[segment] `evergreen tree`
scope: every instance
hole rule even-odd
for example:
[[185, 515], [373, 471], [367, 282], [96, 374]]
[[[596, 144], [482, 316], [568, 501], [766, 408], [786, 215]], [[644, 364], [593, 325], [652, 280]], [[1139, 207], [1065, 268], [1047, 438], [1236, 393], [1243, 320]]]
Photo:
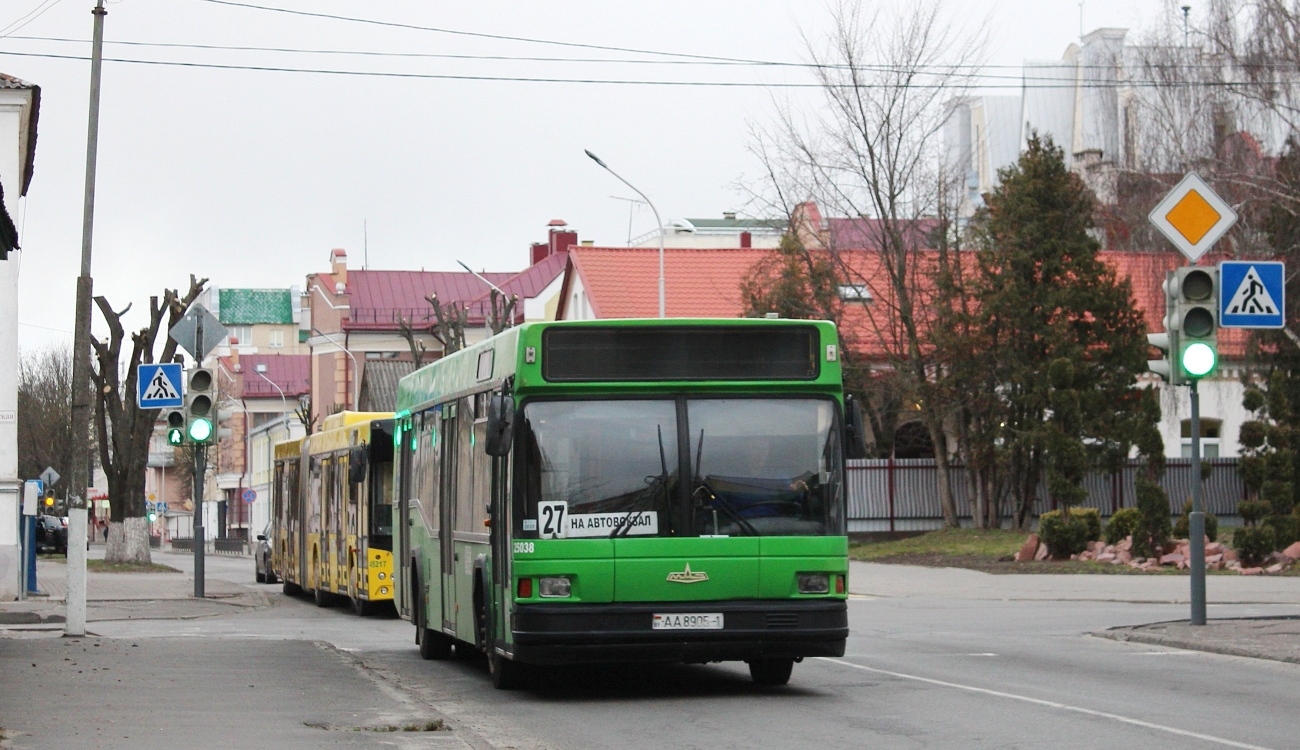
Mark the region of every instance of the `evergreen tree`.
[[997, 444], [1016, 503], [1016, 522], [1023, 527], [1031, 518], [1040, 478], [1047, 471], [1049, 490], [1058, 503], [1067, 507], [1086, 497], [1080, 482], [1088, 469], [1117, 468], [1153, 417], [1148, 398], [1135, 379], [1147, 370], [1144, 321], [1133, 300], [1130, 285], [1098, 258], [1099, 244], [1092, 238], [1094, 199], [1079, 177], [1065, 168], [1062, 152], [1048, 138], [1033, 134], [1018, 163], [1000, 172], [1001, 186], [986, 198], [986, 206], [976, 218], [977, 267], [971, 281], [972, 307], [970, 328], [981, 343], [967, 369], [984, 374], [1000, 398], [984, 407], [996, 411], [983, 420], [999, 429], [987, 435]]

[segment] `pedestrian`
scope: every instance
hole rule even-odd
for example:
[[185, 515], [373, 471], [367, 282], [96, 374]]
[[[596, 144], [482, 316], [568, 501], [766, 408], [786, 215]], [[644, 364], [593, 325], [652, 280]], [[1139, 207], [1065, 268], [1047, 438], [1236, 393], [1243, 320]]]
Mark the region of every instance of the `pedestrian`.
[[105, 544], [107, 542], [109, 531], [109, 526], [107, 522], [104, 522], [102, 526], [102, 532]]

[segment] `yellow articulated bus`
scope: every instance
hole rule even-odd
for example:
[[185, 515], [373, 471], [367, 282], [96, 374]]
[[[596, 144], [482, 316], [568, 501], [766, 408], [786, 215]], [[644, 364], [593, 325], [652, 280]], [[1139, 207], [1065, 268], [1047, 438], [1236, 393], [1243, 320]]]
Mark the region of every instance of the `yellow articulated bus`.
[[283, 582], [285, 594], [312, 593], [318, 606], [331, 606], [346, 598], [356, 614], [367, 615], [382, 606], [390, 606], [393, 599], [392, 413], [343, 412], [326, 417], [321, 432], [275, 445], [275, 473], [272, 506], [272, 565]]

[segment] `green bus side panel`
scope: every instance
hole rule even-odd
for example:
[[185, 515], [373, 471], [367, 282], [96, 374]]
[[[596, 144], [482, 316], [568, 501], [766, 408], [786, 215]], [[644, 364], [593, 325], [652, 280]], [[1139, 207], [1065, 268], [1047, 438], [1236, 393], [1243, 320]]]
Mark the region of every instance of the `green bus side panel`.
[[766, 556], [824, 556], [844, 558], [847, 565], [848, 541], [847, 536], [813, 536], [797, 537], [761, 537], [761, 553]]
[[[523, 603], [551, 602], [594, 603], [609, 603], [614, 601], [614, 559], [602, 558], [537, 559], [523, 560], [516, 557], [514, 572], [516, 580], [513, 591], [518, 592], [518, 578], [534, 578], [532, 598], [514, 600]], [[561, 600], [541, 598], [536, 581], [541, 576], [568, 576], [571, 580], [571, 597]]]
[[[696, 601], [763, 598], [778, 599], [805, 598], [796, 591], [796, 574], [814, 572], [847, 575], [847, 537], [694, 537], [690, 538], [596, 539], [518, 541], [514, 543], [512, 594], [518, 591], [518, 578], [534, 578], [533, 596], [515, 602], [588, 603], [654, 601]], [[541, 599], [536, 579], [543, 576], [570, 576], [573, 594], [568, 599]]]
[[[826, 594], [806, 595], [798, 593], [796, 576], [800, 573], [822, 573], [847, 575], [847, 560], [843, 557], [800, 556], [792, 557], [775, 557], [765, 556], [758, 559], [759, 571], [759, 598], [768, 599], [825, 598]], [[844, 598], [843, 594], [835, 598]]]
[[[431, 402], [442, 402], [448, 395], [472, 390], [479, 383], [506, 377], [514, 373], [517, 361], [520, 356], [518, 344], [519, 328], [511, 328], [496, 336], [447, 356], [404, 377], [398, 382], [397, 411], [413, 410]], [[492, 349], [492, 368], [489, 376], [480, 382], [478, 369], [480, 354]]]

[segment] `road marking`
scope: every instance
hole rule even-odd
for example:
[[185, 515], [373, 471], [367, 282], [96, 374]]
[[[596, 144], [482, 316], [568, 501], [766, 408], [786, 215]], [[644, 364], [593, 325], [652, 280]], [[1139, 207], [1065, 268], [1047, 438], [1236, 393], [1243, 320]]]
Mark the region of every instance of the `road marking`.
[[825, 657], [814, 657], [819, 660], [864, 671], [945, 687], [1014, 700], [1041, 706], [1074, 712], [1186, 737], [1192, 738], [1244, 750], [1273, 750], [1265, 747], [1235, 741], [1223, 738], [1145, 721], [1120, 715], [1022, 695], [902, 673], [866, 666], [840, 659]]

